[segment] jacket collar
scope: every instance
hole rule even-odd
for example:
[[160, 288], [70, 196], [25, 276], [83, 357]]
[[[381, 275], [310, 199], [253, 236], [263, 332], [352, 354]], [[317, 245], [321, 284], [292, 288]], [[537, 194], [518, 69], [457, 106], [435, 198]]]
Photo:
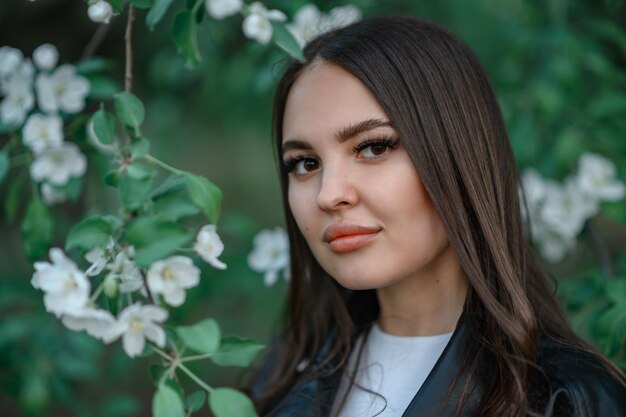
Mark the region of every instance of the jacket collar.
[[[442, 417], [455, 416], [457, 402], [466, 384], [467, 378], [464, 366], [467, 362], [469, 332], [465, 316], [461, 316], [450, 340], [427, 378], [408, 406], [402, 417], [431, 417], [437, 415]], [[274, 417], [284, 417], [296, 415], [304, 417], [329, 417], [342, 375], [338, 371], [328, 376], [316, 378], [308, 378], [297, 384], [270, 416]], [[475, 415], [477, 399], [481, 397], [473, 392], [466, 399], [461, 416], [471, 416]], [[314, 363], [321, 363], [327, 356], [335, 340], [336, 335], [332, 334], [316, 358]], [[479, 388], [472, 386], [474, 390]]]

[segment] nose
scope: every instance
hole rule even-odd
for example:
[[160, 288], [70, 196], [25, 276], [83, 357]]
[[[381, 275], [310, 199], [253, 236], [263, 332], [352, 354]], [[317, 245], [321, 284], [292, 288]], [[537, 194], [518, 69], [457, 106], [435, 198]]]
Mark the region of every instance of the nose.
[[348, 171], [339, 165], [332, 165], [326, 164], [323, 169], [321, 183], [317, 198], [317, 204], [320, 209], [324, 211], [333, 211], [353, 206], [358, 202], [358, 194], [356, 186]]

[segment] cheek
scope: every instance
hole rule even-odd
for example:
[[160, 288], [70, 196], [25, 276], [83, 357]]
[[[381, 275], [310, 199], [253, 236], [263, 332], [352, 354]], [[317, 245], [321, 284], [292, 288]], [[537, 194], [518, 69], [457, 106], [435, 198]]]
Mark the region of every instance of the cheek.
[[308, 239], [307, 235], [311, 228], [310, 223], [312, 219], [311, 212], [311, 205], [315, 203], [310, 201], [310, 198], [302, 187], [295, 186], [295, 187], [290, 186], [288, 189], [288, 203], [293, 216], [302, 234]]

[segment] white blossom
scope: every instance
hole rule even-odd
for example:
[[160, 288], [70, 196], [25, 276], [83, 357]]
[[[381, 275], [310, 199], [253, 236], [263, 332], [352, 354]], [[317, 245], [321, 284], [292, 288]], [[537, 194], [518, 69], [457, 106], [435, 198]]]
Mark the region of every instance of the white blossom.
[[324, 32], [344, 27], [361, 20], [362, 16], [360, 9], [353, 5], [346, 5], [333, 8], [325, 20], [323, 28]]
[[45, 149], [51, 147], [58, 147], [63, 141], [63, 123], [60, 117], [56, 115], [32, 114], [27, 120], [22, 131], [22, 139], [25, 145], [29, 147], [36, 155], [41, 153]]
[[90, 284], [84, 274], [80, 271], [72, 260], [66, 257], [62, 250], [58, 248], [51, 248], [49, 254], [50, 258], [52, 262], [37, 262], [34, 264], [35, 272], [32, 278], [31, 283], [36, 289], [40, 289], [45, 292], [44, 299], [44, 304], [47, 311], [52, 313], [59, 317], [66, 313], [72, 313], [83, 309], [88, 302], [90, 290]]
[[162, 294], [166, 303], [173, 306], [179, 306], [183, 304], [185, 300], [185, 290], [194, 287], [199, 283], [200, 277], [200, 270], [195, 266], [190, 258], [182, 256], [173, 256], [153, 263], [148, 270], [147, 277], [148, 286], [153, 294]]
[[548, 227], [562, 236], [569, 239], [576, 237], [581, 231], [586, 221], [591, 215], [595, 214], [596, 206], [593, 201], [586, 198], [580, 190], [576, 187], [574, 182], [568, 181], [564, 186], [554, 181], [546, 181], [546, 195], [540, 213], [542, 222]]
[[100, 0], [95, 3], [90, 5], [88, 8], [88, 15], [89, 19], [96, 23], [102, 23], [109, 24], [110, 20], [113, 15], [113, 11], [112, 7], [108, 2], [103, 0]]
[[115, 242], [112, 237], [109, 237], [107, 244], [104, 248], [98, 247], [93, 248], [85, 254], [85, 259], [92, 264], [89, 267], [84, 273], [88, 276], [97, 276], [107, 265], [112, 256], [113, 250], [114, 250]]
[[286, 25], [286, 27], [291, 33], [301, 47], [322, 33], [322, 27], [323, 15], [315, 4], [307, 4], [298, 10], [295, 15], [292, 23]]
[[205, 225], [200, 230], [198, 234], [194, 245], [194, 249], [202, 258], [204, 260], [212, 266], [218, 269], [226, 269], [226, 264], [218, 259], [224, 249], [224, 246], [216, 231], [215, 225]]
[[18, 67], [22, 63], [23, 55], [21, 51], [15, 48], [7, 46], [2, 46], [4, 47], [0, 47], [0, 81], [10, 76]]
[[61, 203], [66, 201], [68, 197], [66, 193], [44, 182], [41, 187], [41, 192], [44, 203], [49, 206]]
[[77, 113], [84, 109], [85, 103], [85, 99], [90, 90], [90, 86], [88, 80], [82, 76], [77, 74], [75, 68], [71, 65], [66, 64], [59, 66], [52, 74], [42, 73], [38, 74], [36, 81], [36, 87], [39, 106], [44, 112], [53, 113], [59, 111], [63, 111], [67, 113]]
[[84, 308], [64, 315], [62, 319], [62, 323], [71, 330], [76, 331], [85, 331], [91, 336], [107, 343], [111, 342], [119, 336], [116, 328], [117, 322], [114, 316], [108, 311], [91, 307]]
[[36, 66], [41, 70], [52, 70], [56, 66], [58, 62], [59, 54], [58, 49], [53, 45], [49, 43], [45, 43], [36, 48], [33, 52], [32, 58]]
[[266, 44], [271, 40], [273, 33], [273, 29], [270, 21], [275, 21], [282, 22], [286, 21], [286, 16], [282, 11], [276, 10], [268, 10], [261, 2], [253, 2], [248, 9], [248, 14], [244, 20], [242, 26], [244, 35], [249, 38], [257, 41], [262, 44]]
[[285, 26], [289, 30], [301, 47], [303, 47], [309, 42], [318, 36], [329, 31], [349, 25], [361, 19], [362, 15], [360, 10], [355, 6], [350, 5], [333, 8], [327, 15], [323, 13], [313, 4], [307, 4], [298, 10], [295, 15], [292, 23]]
[[140, 271], [132, 260], [134, 256], [134, 246], [128, 246], [118, 253], [112, 262], [107, 267], [110, 271], [108, 276], [114, 278], [120, 282], [119, 288], [121, 292], [128, 293], [143, 289], [144, 283]]
[[547, 228], [539, 229], [539, 233], [535, 236], [539, 246], [539, 250], [544, 259], [548, 260], [550, 262], [555, 263], [561, 261], [567, 253], [569, 251], [576, 246], [576, 237], [566, 237], [554, 232]]
[[236, 14], [240, 12], [243, 6], [243, 0], [205, 0], [205, 5], [209, 15], [216, 19], [222, 19], [229, 16]]
[[255, 271], [264, 273], [264, 282], [266, 286], [271, 286], [277, 281], [279, 273], [282, 269], [284, 278], [289, 279], [289, 243], [287, 234], [284, 229], [277, 227], [272, 230], [266, 229], [260, 232], [254, 239], [254, 246], [253, 250], [248, 257], [248, 263], [251, 269]]
[[35, 100], [32, 87], [33, 81], [34, 69], [32, 63], [28, 60], [24, 60], [17, 65], [12, 72], [4, 79], [0, 79], [0, 90], [5, 96], [4, 100], [0, 103], [0, 120], [9, 124], [21, 124], [35, 104]]
[[154, 305], [148, 305], [144, 306], [139, 303], [136, 303], [125, 308], [119, 315], [115, 329], [109, 338], [111, 341], [122, 335], [123, 339], [123, 348], [129, 357], [135, 357], [143, 352], [146, 338], [162, 348], [165, 344], [166, 338], [164, 330], [158, 324], [166, 320], [168, 316], [167, 311], [161, 307]]
[[590, 153], [585, 153], [580, 157], [576, 179], [577, 184], [580, 189], [588, 198], [592, 198], [601, 201], [618, 201], [622, 199], [626, 196], [626, 185], [616, 178], [616, 167], [611, 161], [599, 155]]
[[43, 152], [39, 154], [31, 165], [30, 170], [31, 176], [34, 181], [39, 182], [45, 180], [54, 185], [63, 185], [67, 183], [72, 176], [82, 176], [86, 170], [86, 158], [80, 151], [76, 145], [72, 143], [65, 142], [58, 147], [50, 148], [46, 148]]

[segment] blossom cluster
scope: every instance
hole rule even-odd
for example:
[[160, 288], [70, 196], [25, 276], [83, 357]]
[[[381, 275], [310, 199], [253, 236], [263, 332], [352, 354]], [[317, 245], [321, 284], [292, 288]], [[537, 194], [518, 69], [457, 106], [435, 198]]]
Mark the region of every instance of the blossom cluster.
[[[44, 292], [44, 303], [46, 310], [61, 319], [65, 326], [74, 331], [85, 331], [90, 335], [108, 344], [122, 337], [124, 351], [131, 357], [141, 354], [147, 339], [160, 347], [165, 346], [166, 336], [161, 324], [168, 318], [168, 311], [157, 303], [157, 297], [161, 297], [164, 304], [175, 307], [182, 305], [186, 298], [186, 290], [197, 286], [200, 280], [200, 270], [189, 257], [176, 255], [154, 262], [144, 271], [134, 263], [134, 248], [130, 246], [119, 246], [111, 237], [105, 247], [96, 247], [86, 253], [85, 258], [91, 265], [84, 271], [58, 248], [51, 248], [49, 254], [51, 262], [36, 262], [31, 284]], [[218, 259], [224, 247], [214, 225], [206, 225], [199, 230], [194, 247], [197, 254], [215, 268], [223, 269], [227, 266]], [[141, 296], [141, 301], [129, 302], [116, 318], [109, 310], [98, 307], [97, 299], [103, 291], [111, 299], [120, 293], [126, 296], [121, 300], [132, 300]], [[92, 278], [104, 275], [97, 289], [91, 294]]]
[[545, 259], [552, 262], [558, 262], [575, 246], [577, 237], [581, 232], [587, 220], [597, 214], [602, 202], [616, 202], [626, 197], [626, 185], [616, 178], [616, 168], [610, 160], [596, 154], [586, 153], [580, 157], [577, 172], [567, 178], [561, 183], [554, 180], [545, 179], [535, 170], [531, 168], [525, 170], [522, 175], [522, 183], [528, 210], [523, 207], [524, 217], [530, 220], [530, 230], [533, 239]]
[[264, 282], [267, 287], [274, 285], [278, 280], [281, 271], [284, 278], [287, 282], [290, 278], [290, 266], [289, 243], [288, 237], [286, 231], [279, 227], [263, 230], [256, 235], [254, 239], [254, 247], [252, 251], [248, 256], [248, 264], [253, 271], [264, 273]]
[[[287, 22], [286, 14], [279, 10], [268, 10], [265, 5], [258, 1], [246, 6], [242, 0], [205, 0], [206, 9], [213, 18], [222, 19], [240, 13], [244, 14], [245, 18], [242, 25], [242, 29], [245, 36], [262, 44], [269, 43], [273, 35], [272, 22]], [[296, 14], [293, 22], [286, 25], [289, 30], [301, 47], [315, 37], [330, 30], [348, 25], [359, 20], [361, 16], [360, 10], [354, 6], [343, 6], [332, 9], [328, 15], [324, 14], [314, 4], [309, 4], [302, 7]]]
[[321, 12], [317, 6], [313, 4], [307, 4], [298, 10], [295, 15], [293, 22], [286, 26], [301, 47], [303, 47], [317, 36], [335, 29], [347, 26], [358, 21], [362, 18], [362, 12], [354, 5], [339, 6], [334, 8], [327, 14]]
[[57, 47], [46, 43], [35, 49], [31, 59], [24, 57], [20, 50], [6, 46], [0, 47], [0, 122], [10, 130], [21, 131], [22, 142], [33, 154], [34, 160], [30, 166], [30, 173], [33, 180], [41, 184], [41, 190], [45, 203], [52, 204], [63, 201], [66, 197], [61, 189], [73, 177], [80, 177], [85, 173], [87, 164], [86, 158], [75, 144], [65, 141], [63, 129], [63, 116], [79, 113], [85, 106], [85, 100], [90, 90], [90, 85], [87, 79], [77, 73], [74, 66], [67, 64], [57, 66], [59, 55]]

